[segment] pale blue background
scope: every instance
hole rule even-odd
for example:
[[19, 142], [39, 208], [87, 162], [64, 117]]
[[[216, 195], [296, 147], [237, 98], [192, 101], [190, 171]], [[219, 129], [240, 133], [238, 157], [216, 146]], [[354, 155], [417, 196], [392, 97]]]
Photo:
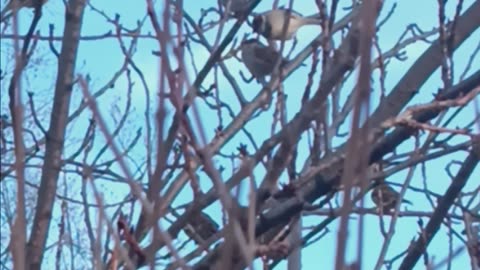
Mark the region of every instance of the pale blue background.
[[[435, 0], [415, 1], [411, 0], [391, 1], [386, 0], [380, 19], [384, 18], [394, 2], [399, 3], [394, 15], [382, 28], [378, 36], [383, 51], [390, 49], [396, 42], [408, 24], [415, 23], [425, 31], [429, 31], [438, 24], [438, 6]], [[92, 92], [103, 86], [120, 67], [124, 60], [116, 38], [91, 41], [81, 41], [76, 73], [90, 76]], [[56, 74], [56, 60], [45, 41], [40, 41], [32, 59], [40, 59], [38, 66], [31, 62], [23, 79], [24, 91], [34, 91], [38, 115], [44, 113], [44, 127], [48, 127], [49, 115]], [[303, 251], [303, 269], [334, 269], [337, 230], [335, 221], [329, 226], [330, 232], [320, 241]], [[151, 114], [155, 113], [159, 68], [159, 61], [150, 51], [159, 49], [155, 39], [140, 39], [133, 59], [144, 75], [151, 91], [152, 109]], [[137, 21], [144, 18], [146, 8], [145, 1], [104, 1], [98, 0], [91, 3], [111, 17], [118, 12], [122, 26], [128, 29], [135, 28]], [[119, 115], [124, 109], [127, 96], [125, 75], [123, 76], [108, 93], [98, 100], [102, 114], [112, 127]], [[126, 145], [135, 134], [137, 127], [144, 126], [145, 93], [138, 76], [132, 71], [132, 77], [135, 84], [130, 97], [135, 111], [130, 113], [128, 121], [132, 128], [123, 130], [120, 145]], [[367, 215], [365, 235], [363, 269], [372, 269], [377, 259], [383, 240], [378, 228], [378, 217]], [[426, 173], [432, 191], [442, 195], [451, 182], [443, 168], [453, 159], [462, 161], [467, 154], [458, 153], [429, 162]], [[293, 117], [298, 110], [310, 67], [301, 67], [285, 82], [284, 87], [287, 94], [288, 118]], [[396, 233], [386, 259], [390, 259], [406, 249], [411, 241], [418, 233], [417, 218], [403, 217], [397, 221]], [[394, 59], [389, 62], [386, 83], [387, 92], [391, 89], [416, 59], [429, 45], [418, 41], [406, 50], [408, 58], [404, 63]], [[63, 32], [63, 3], [59, 0], [50, 0], [43, 9], [44, 14], [38, 29], [43, 36], [48, 35], [48, 24], [55, 23], [54, 36], [61, 36]], [[87, 7], [81, 36], [100, 35], [114, 30], [113, 25]], [[470, 55], [480, 41], [480, 31], [477, 30], [454, 54], [455, 66], [455, 84], [463, 71]], [[127, 184], [96, 180], [97, 188], [103, 193], [105, 202], [110, 203], [121, 201], [129, 191]], [[260, 144], [270, 136], [272, 113], [270, 109], [248, 124], [248, 129], [254, 132], [256, 143]], [[71, 141], [67, 142], [65, 157], [76, 150], [75, 144], [82, 138], [91, 114], [87, 111], [69, 127]], [[448, 255], [447, 232], [443, 226], [427, 250], [437, 263]], [[410, 105], [432, 101], [432, 96], [442, 85], [438, 70], [420, 90]], [[234, 59], [229, 59], [227, 63], [231, 72], [237, 78], [247, 99], [251, 99], [260, 89], [259, 84], [244, 84], [238, 74], [239, 69], [248, 74], [245, 67]], [[59, 192], [80, 199], [81, 183], [79, 179], [61, 174]], [[203, 101], [198, 101], [204, 120], [203, 127], [210, 140], [214, 135], [214, 130], [218, 124], [216, 114], [206, 110]], [[239, 106], [228, 82], [220, 75], [220, 97], [238, 113]], [[71, 230], [73, 237], [84, 245], [88, 245], [82, 216], [72, 216]], [[11, 40], [1, 40], [1, 69], [8, 71], [13, 64]], [[201, 9], [216, 5], [216, 1], [185, 0], [185, 9], [197, 20]], [[307, 26], [299, 31], [296, 51], [302, 49], [321, 29], [316, 26]], [[348, 258], [353, 259], [356, 253], [357, 224], [358, 216], [354, 215], [350, 224]], [[423, 195], [408, 191], [406, 197], [414, 203], [412, 210], [433, 211]], [[296, 0], [293, 8], [306, 16], [316, 12], [317, 8], [313, 0]], [[193, 43], [191, 44], [198, 70], [202, 67], [209, 55], [208, 51]], [[241, 132], [220, 151], [224, 154], [236, 153], [237, 144], [248, 142]], [[452, 269], [470, 269], [468, 253], [464, 252], [453, 261]], [[131, 157], [140, 164], [145, 158], [144, 136], [133, 150]], [[56, 230], [60, 212], [57, 204], [47, 246], [58, 241]], [[458, 121], [471, 121], [475, 112], [473, 102], [457, 117]], [[25, 34], [31, 15], [31, 11], [21, 10], [20, 33]], [[55, 248], [47, 250], [43, 267], [49, 270], [54, 264]], [[1, 87], [1, 113], [7, 113], [7, 85], [3, 83]], [[300, 144], [298, 169], [302, 167], [308, 148], [304, 137]], [[479, 185], [480, 172], [477, 167], [465, 190], [472, 190]], [[226, 179], [231, 175], [232, 166], [228, 160], [215, 159], [215, 164], [227, 167], [222, 176]], [[220, 208], [217, 204], [209, 208], [209, 213], [221, 224]], [[72, 110], [77, 107], [82, 97], [80, 89], [76, 88], [72, 100]], [[375, 78], [373, 100], [373, 106], [378, 105], [379, 89], [377, 72]], [[191, 190], [186, 188], [175, 205], [191, 200]], [[418, 166], [412, 185], [421, 188], [421, 171]], [[273, 1], [264, 0], [254, 11], [259, 12], [267, 10]], [[342, 101], [350, 93], [353, 80], [348, 80], [342, 93]], [[336, 18], [342, 18], [345, 13], [342, 9], [351, 1], [341, 1]], [[448, 17], [453, 16], [456, 1], [448, 1], [447, 6]], [[403, 172], [391, 177], [390, 181], [403, 182], [407, 173]], [[2, 183], [2, 192], [13, 189], [14, 182], [10, 180]], [[411, 151], [413, 147], [412, 140], [408, 140], [398, 152]], [[324, 218], [310, 217], [305, 219], [306, 226], [320, 222]], [[477, 54], [469, 75], [480, 68], [480, 58]], [[256, 179], [262, 179], [265, 171], [262, 165], [255, 169]], [[141, 33], [153, 33], [148, 18]], [[96, 145], [101, 146], [106, 142], [101, 134], [97, 132]], [[246, 24], [236, 36], [240, 38], [251, 29]], [[207, 87], [214, 81], [212, 71], [202, 86]], [[201, 177], [204, 192], [211, 186], [208, 179]], [[64, 265], [69, 268], [70, 251], [66, 249], [63, 254], [67, 260]], [[209, 31], [207, 35], [212, 41], [217, 31]], [[350, 121], [346, 121], [341, 131], [348, 131]], [[458, 240], [453, 238], [454, 249], [462, 245]], [[231, 119], [225, 113], [223, 125], [227, 125]], [[464, 2], [464, 11], [472, 4], [473, 0]], [[233, 24], [231, 20], [224, 30], [224, 36]], [[81, 206], [69, 204], [75, 211], [81, 211]], [[467, 137], [457, 137], [454, 142], [466, 141]], [[415, 269], [424, 269], [421, 259]], [[286, 269], [286, 264], [282, 262], [276, 269]], [[157, 14], [161, 14], [162, 5], [158, 4]], [[193, 68], [190, 72], [190, 82], [194, 79]], [[287, 175], [282, 175], [281, 182], [287, 182]], [[339, 145], [344, 139], [337, 139], [334, 144]], [[92, 221], [98, 216], [90, 211]], [[190, 59], [188, 54], [185, 63], [190, 66]], [[462, 224], [453, 226], [460, 232]], [[54, 42], [55, 46], [60, 50], [60, 42]], [[112, 215], [115, 208], [109, 208], [108, 212]], [[137, 205], [134, 222], [139, 213]], [[129, 45], [129, 39], [124, 39], [125, 45]], [[248, 144], [248, 148], [251, 153], [254, 148]], [[79, 260], [89, 258], [77, 255]], [[366, 207], [372, 205], [368, 198]], [[113, 165], [112, 170], [121, 173]], [[474, 133], [480, 130], [477, 124]], [[287, 5], [288, 0], [279, 2]], [[2, 239], [2, 251], [5, 244]], [[454, 125], [462, 126], [461, 122]]]

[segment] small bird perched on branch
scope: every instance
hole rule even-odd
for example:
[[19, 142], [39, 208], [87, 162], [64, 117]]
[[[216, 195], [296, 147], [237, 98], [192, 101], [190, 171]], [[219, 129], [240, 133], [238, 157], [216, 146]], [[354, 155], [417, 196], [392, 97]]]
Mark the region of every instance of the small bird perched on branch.
[[241, 58], [247, 68], [250, 72], [256, 79], [261, 80], [266, 76], [271, 75], [274, 70], [276, 64], [278, 59], [281, 58], [281, 65], [285, 64], [286, 60], [282, 58], [281, 54], [272, 47], [268, 47], [264, 45], [255, 39], [249, 39], [241, 43]]
[[[321, 21], [316, 18], [312, 18], [304, 17], [297, 12], [287, 9], [275, 9], [255, 16], [253, 20], [252, 27], [255, 32], [260, 34], [266, 38], [270, 40], [289, 40], [293, 38], [300, 27], [307, 25], [320, 25]], [[286, 30], [284, 32], [284, 26], [286, 23], [289, 19]]]
[[[400, 194], [396, 191], [390, 186], [382, 181], [373, 184], [375, 185], [371, 194], [372, 201], [374, 202], [380, 211], [383, 211], [383, 213], [388, 213], [395, 209], [395, 207], [399, 199]], [[406, 203], [412, 205], [410, 201], [402, 199], [402, 203]]]
[[184, 229], [185, 233], [198, 244], [201, 244], [202, 241], [205, 241], [215, 234], [219, 231], [219, 225], [207, 214], [201, 211], [199, 213], [191, 217], [188, 224]]
[[36, 5], [40, 4], [40, 6], [46, 3], [49, 0], [10, 0], [8, 3], [1, 12], [0, 19], [2, 22], [12, 16], [14, 12], [16, 12], [21, 9], [25, 7], [28, 8], [34, 8], [37, 6]]
[[236, 15], [241, 15], [246, 12], [253, 2], [253, 0], [221, 0], [222, 5], [225, 7], [226, 12], [235, 14]]

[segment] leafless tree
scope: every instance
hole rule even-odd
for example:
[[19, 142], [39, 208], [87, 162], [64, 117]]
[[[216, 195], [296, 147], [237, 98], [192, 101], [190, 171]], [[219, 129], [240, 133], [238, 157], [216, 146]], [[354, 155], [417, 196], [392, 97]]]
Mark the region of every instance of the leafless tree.
[[[480, 156], [479, 122], [480, 64], [480, 1], [431, 1], [430, 15], [438, 20], [432, 30], [425, 30], [413, 21], [391, 35], [398, 41], [382, 44], [391, 20], [402, 20], [401, 1], [366, 0], [362, 1], [309, 1], [321, 23], [310, 39], [268, 43], [290, 60], [278, 66], [265, 84], [250, 79], [238, 55], [243, 34], [252, 32], [250, 20], [261, 0], [252, 0], [245, 12], [231, 14], [217, 1], [146, 0], [124, 5], [83, 0], [55, 1], [36, 0], [24, 7], [13, 5], [11, 16], [2, 20], [1, 109], [1, 267], [7, 269], [129, 269], [253, 269], [253, 261], [270, 270], [287, 258], [289, 270], [301, 269], [302, 252], [334, 235], [335, 258], [330, 269], [359, 269], [365, 264], [366, 243], [378, 243], [378, 254], [367, 259], [375, 262], [375, 269], [413, 269], [421, 258], [427, 270], [452, 266], [459, 257], [468, 258], [472, 269], [480, 268], [480, 178], [477, 166]], [[298, 1], [264, 1], [260, 4], [265, 8], [299, 7]], [[365, 239], [368, 219], [378, 223], [377, 240]], [[439, 255], [428, 246], [437, 236], [449, 240]], [[347, 246], [355, 246], [354, 262], [347, 261]], [[399, 240], [398, 234], [410, 236], [409, 245]], [[426, 48], [412, 57], [411, 48]], [[401, 201], [410, 200], [414, 205], [404, 208]], [[455, 54], [467, 45], [474, 50]], [[413, 230], [397, 225], [405, 220]]]

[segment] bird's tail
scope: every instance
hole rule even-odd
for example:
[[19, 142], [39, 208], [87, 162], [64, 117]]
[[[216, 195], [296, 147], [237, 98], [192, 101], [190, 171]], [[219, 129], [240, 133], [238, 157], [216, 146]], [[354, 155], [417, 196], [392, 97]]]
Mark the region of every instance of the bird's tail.
[[303, 23], [303, 25], [319, 25], [321, 24], [321, 20], [317, 18], [312, 18], [306, 17], [308, 18], [304, 18]]

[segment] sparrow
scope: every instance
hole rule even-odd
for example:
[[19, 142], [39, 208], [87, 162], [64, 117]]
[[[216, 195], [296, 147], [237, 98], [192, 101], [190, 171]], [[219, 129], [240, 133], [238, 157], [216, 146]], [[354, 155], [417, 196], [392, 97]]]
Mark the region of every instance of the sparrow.
[[[318, 25], [322, 22], [316, 18], [310, 18], [304, 17], [297, 12], [287, 9], [275, 9], [255, 16], [253, 20], [252, 25], [253, 31], [260, 34], [266, 38], [270, 40], [289, 40], [293, 38], [299, 28], [305, 25]], [[289, 19], [286, 31], [284, 31], [284, 26], [287, 19]]]
[[[387, 184], [383, 182], [380, 182], [373, 185], [375, 185], [371, 194], [372, 201], [375, 203], [379, 210], [385, 212], [383, 213], [388, 213], [394, 210], [399, 198], [400, 194]], [[406, 203], [412, 205], [410, 201], [402, 199], [402, 203]]]
[[188, 225], [184, 229], [185, 233], [198, 244], [201, 244], [202, 241], [205, 241], [215, 234], [219, 231], [219, 225], [207, 214], [202, 211], [191, 218]]
[[231, 13], [235, 14], [236, 15], [240, 15], [244, 13], [250, 7], [253, 2], [253, 0], [221, 0], [221, 2], [224, 7], [226, 12], [230, 14]]
[[[264, 45], [256, 39], [249, 39], [242, 42], [241, 47], [241, 58], [247, 68], [254, 77], [258, 80], [260, 80], [269, 75], [273, 72], [275, 65], [281, 54], [273, 48]], [[286, 63], [286, 60], [282, 58], [280, 66]]]
[[28, 8], [35, 8], [36, 5], [38, 1], [41, 1], [40, 5], [42, 5], [49, 0], [10, 0], [3, 10], [1, 11], [0, 20], [1, 21], [3, 21], [7, 19], [14, 14], [12, 13], [15, 12], [25, 7]]

